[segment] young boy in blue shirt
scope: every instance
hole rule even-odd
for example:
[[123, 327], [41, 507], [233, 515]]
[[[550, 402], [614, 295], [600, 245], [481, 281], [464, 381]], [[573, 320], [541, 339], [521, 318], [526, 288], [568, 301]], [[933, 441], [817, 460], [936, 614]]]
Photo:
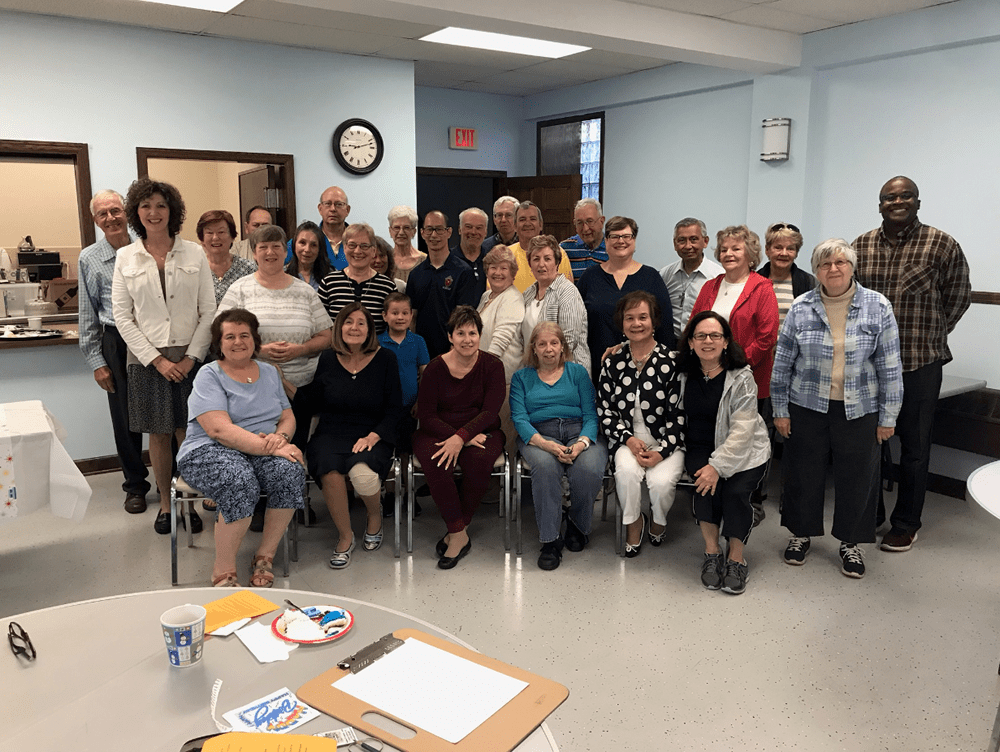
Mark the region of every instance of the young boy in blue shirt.
[[[409, 298], [404, 293], [394, 292], [388, 295], [383, 304], [383, 316], [388, 328], [378, 338], [379, 344], [393, 352], [397, 359], [402, 390], [403, 405], [411, 408], [400, 425], [396, 447], [401, 462], [405, 463], [407, 454], [411, 451], [411, 438], [417, 427], [416, 406], [419, 378], [429, 361], [429, 352], [424, 338], [409, 329], [412, 319], [412, 306]], [[386, 506], [383, 501], [383, 515], [390, 518], [394, 513], [394, 506]], [[415, 506], [414, 515], [419, 514], [419, 506]]]

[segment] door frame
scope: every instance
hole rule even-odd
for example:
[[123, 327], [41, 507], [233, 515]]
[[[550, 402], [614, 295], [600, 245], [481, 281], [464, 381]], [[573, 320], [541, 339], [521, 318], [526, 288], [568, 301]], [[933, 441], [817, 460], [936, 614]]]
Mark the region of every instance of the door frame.
[[[277, 208], [285, 209], [288, 225], [287, 229], [290, 234], [297, 225], [295, 197], [294, 164], [294, 155], [284, 154], [205, 150], [157, 148], [152, 147], [136, 147], [137, 171], [140, 178], [149, 176], [148, 159], [164, 159], [198, 161], [229, 162], [251, 164], [270, 164], [282, 166], [283, 185], [278, 189], [279, 199], [283, 205]], [[244, 221], [242, 216], [239, 220], [241, 228]]]

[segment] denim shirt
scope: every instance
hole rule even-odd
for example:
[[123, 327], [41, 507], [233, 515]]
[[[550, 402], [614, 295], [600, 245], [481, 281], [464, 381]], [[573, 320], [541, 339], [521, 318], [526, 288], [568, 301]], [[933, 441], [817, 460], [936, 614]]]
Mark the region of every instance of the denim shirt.
[[[903, 390], [899, 335], [891, 303], [881, 294], [856, 283], [856, 290], [847, 314], [844, 344], [844, 380], [845, 413], [848, 421], [878, 411], [880, 427], [894, 427], [902, 402]], [[827, 314], [818, 287], [796, 298], [789, 310], [779, 334], [771, 384], [771, 399], [775, 418], [787, 418], [789, 401], [801, 407], [823, 413], [828, 411], [833, 359], [833, 339]]]

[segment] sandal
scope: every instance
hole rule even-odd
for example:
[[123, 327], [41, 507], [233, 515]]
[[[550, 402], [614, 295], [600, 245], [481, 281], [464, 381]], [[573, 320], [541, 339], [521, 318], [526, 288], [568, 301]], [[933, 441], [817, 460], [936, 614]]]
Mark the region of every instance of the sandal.
[[329, 561], [329, 566], [333, 569], [337, 570], [346, 568], [350, 564], [351, 556], [356, 544], [356, 536], [352, 536], [352, 540], [349, 547], [345, 552], [335, 551]]
[[252, 575], [250, 581], [250, 587], [267, 588], [271, 588], [273, 584], [274, 576], [272, 571], [273, 557], [259, 556], [255, 556], [252, 560]]
[[212, 579], [212, 587], [238, 587], [237, 573], [234, 571], [225, 573]]
[[215, 512], [217, 509], [217, 504], [214, 500], [210, 499], [203, 499], [202, 504], [203, 510], [210, 512]]
[[363, 548], [367, 551], [375, 551], [381, 546], [383, 538], [383, 528], [381, 525], [379, 531], [373, 534], [365, 533], [363, 539]]

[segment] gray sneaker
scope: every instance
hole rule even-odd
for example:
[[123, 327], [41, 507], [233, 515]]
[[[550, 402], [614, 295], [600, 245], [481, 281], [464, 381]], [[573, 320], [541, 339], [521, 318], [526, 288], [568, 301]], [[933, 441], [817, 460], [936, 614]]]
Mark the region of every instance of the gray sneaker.
[[724, 570], [724, 562], [722, 553], [712, 554], [705, 553], [701, 574], [701, 579], [703, 586], [710, 590], [719, 590], [722, 585]]
[[722, 591], [731, 594], [742, 594], [745, 590], [748, 577], [748, 564], [727, 560], [725, 567], [725, 572], [722, 583]]
[[842, 573], [846, 576], [857, 579], [863, 578], [866, 570], [863, 558], [863, 552], [861, 548], [855, 544], [841, 543], [839, 553], [842, 560]]
[[783, 555], [783, 560], [788, 564], [796, 566], [800, 566], [805, 563], [805, 559], [810, 547], [811, 542], [809, 537], [792, 537], [789, 541]]

